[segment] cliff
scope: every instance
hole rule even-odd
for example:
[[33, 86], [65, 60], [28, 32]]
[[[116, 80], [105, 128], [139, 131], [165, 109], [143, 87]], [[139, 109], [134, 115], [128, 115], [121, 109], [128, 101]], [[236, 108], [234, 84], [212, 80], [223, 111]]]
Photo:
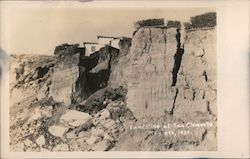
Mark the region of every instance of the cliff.
[[[214, 28], [203, 30], [198, 29], [198, 30], [187, 33], [183, 44], [183, 48], [180, 47], [180, 33], [174, 28], [167, 29], [159, 28], [141, 28], [135, 35], [133, 38], [131, 47], [129, 53], [119, 61], [121, 66], [122, 66], [129, 70], [123, 78], [127, 78], [128, 91], [127, 98], [127, 105], [134, 113], [138, 118], [149, 117], [155, 117], [167, 114], [176, 114], [175, 109], [179, 109], [177, 105], [180, 105], [179, 101], [183, 100], [184, 103], [191, 99], [192, 106], [197, 101], [205, 103], [196, 103], [193, 109], [188, 108], [188, 110], [195, 111], [196, 108], [198, 111], [207, 112], [207, 103], [212, 103], [216, 93], [215, 88], [216, 90], [216, 60], [214, 55], [216, 48], [214, 41], [215, 41], [215, 32]], [[122, 61], [126, 59], [126, 64]], [[193, 113], [187, 113], [185, 116]], [[206, 94], [208, 95], [208, 99], [206, 98]]]
[[[127, 107], [131, 110], [137, 121], [136, 125], [140, 125], [152, 123], [157, 123], [161, 125], [167, 124], [170, 122], [181, 122], [185, 123], [190, 122], [200, 123], [206, 121], [212, 122], [215, 126], [211, 129], [201, 128], [195, 133], [187, 137], [182, 136], [176, 139], [169, 137], [157, 138], [154, 136], [148, 136], [140, 131], [128, 132], [118, 143], [117, 150], [143, 150], [147, 149], [152, 150], [163, 150], [167, 149], [178, 150], [201, 150], [205, 148], [209, 150], [216, 150], [216, 119], [217, 121], [216, 98], [216, 31], [214, 27], [204, 28], [200, 28], [185, 33], [184, 42], [182, 45], [180, 42], [181, 34], [177, 28], [140, 28], [134, 36], [130, 50], [126, 57], [122, 60], [120, 59], [122, 67], [131, 71], [124, 72], [124, 78], [126, 78], [128, 91], [127, 96]], [[133, 138], [129, 141], [125, 139], [129, 134]], [[166, 141], [165, 147], [159, 143]], [[190, 145], [185, 147], [184, 145]]]
[[[126, 55], [120, 58], [116, 68], [119, 68], [120, 73], [114, 72], [114, 74], [120, 78], [114, 79], [113, 83], [119, 83], [121, 78], [122, 83], [127, 87], [128, 91], [126, 98], [127, 106], [131, 111], [137, 120], [136, 125], [142, 125], [152, 123], [157, 123], [162, 125], [174, 122], [178, 122], [185, 123], [190, 122], [199, 123], [207, 121], [213, 123], [213, 128], [201, 128], [193, 134], [187, 137], [182, 136], [176, 139], [169, 137], [162, 137], [148, 136], [140, 131], [128, 131], [117, 144], [116, 150], [163, 150], [167, 149], [178, 150], [201, 150], [205, 149], [212, 150], [216, 150], [216, 123], [217, 119], [216, 100], [216, 43], [215, 14], [209, 13], [203, 16], [199, 16], [192, 18], [192, 23], [186, 29], [179, 30], [180, 26], [171, 25], [171, 27], [142, 27], [137, 30], [132, 40], [131, 47]], [[125, 136], [130, 136], [132, 139], [128, 141]], [[166, 145], [158, 144], [165, 141]], [[211, 16], [213, 17], [211, 22]]]

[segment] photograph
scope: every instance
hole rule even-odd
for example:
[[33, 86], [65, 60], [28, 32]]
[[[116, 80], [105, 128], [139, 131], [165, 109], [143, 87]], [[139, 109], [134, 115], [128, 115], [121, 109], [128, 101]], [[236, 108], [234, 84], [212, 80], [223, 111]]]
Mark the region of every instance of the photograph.
[[250, 1], [246, 0], [238, 1], [193, 1], [189, 0], [177, 1], [127, 0], [113, 1], [65, 0], [41, 1], [16, 1], [0, 0], [0, 97], [1, 141], [0, 158], [7, 159], [28, 159], [39, 158], [43, 159], [80, 158], [249, 158], [249, 127], [250, 49]]
[[18, 8], [13, 12], [9, 11], [9, 26], [12, 31], [9, 35], [11, 39], [9, 48], [10, 58], [9, 70], [10, 74], [10, 108], [9, 143], [11, 152], [72, 151], [217, 151], [217, 111], [216, 96], [217, 92], [216, 81], [216, 13], [214, 8], [192, 8], [184, 9], [172, 8], [168, 9], [162, 8], [129, 8], [117, 9], [113, 8], [103, 9], [90, 8], [86, 9], [79, 9], [59, 8], [55, 10], [48, 8]]

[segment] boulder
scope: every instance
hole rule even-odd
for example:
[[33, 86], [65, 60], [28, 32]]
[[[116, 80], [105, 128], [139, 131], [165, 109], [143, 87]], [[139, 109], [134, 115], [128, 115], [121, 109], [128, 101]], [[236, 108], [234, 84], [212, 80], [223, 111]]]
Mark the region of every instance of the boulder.
[[58, 137], [62, 137], [68, 130], [68, 128], [60, 126], [50, 126], [48, 130], [50, 134], [52, 134], [54, 136]]
[[90, 125], [91, 123], [91, 119], [92, 117], [87, 113], [82, 112], [73, 110], [68, 111], [66, 114], [65, 114], [61, 116], [60, 121], [61, 122], [66, 125], [70, 127], [78, 127], [80, 126], [85, 127]]
[[45, 137], [42, 135], [36, 139], [36, 143], [40, 146], [44, 145], [45, 143]]

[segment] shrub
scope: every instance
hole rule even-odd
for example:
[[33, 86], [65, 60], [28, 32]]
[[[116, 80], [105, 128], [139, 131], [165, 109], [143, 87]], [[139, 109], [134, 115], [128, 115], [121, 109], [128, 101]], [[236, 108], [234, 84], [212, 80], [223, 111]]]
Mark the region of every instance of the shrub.
[[139, 29], [140, 27], [151, 26], [155, 26], [164, 25], [164, 19], [162, 18], [158, 18], [160, 19], [149, 19], [137, 21], [134, 25], [136, 29]]
[[71, 44], [73, 45], [66, 44], [62, 44], [58, 46], [57, 46], [54, 51], [54, 55], [58, 56], [67, 55], [72, 55], [78, 52], [79, 52], [79, 44]]
[[176, 28], [181, 29], [181, 22], [179, 21], [175, 21], [169, 20], [167, 23], [167, 28]]
[[188, 22], [185, 22], [184, 24], [185, 30], [193, 29], [192, 28], [192, 24]]
[[216, 26], [216, 13], [214, 12], [208, 12], [210, 13], [206, 13], [198, 16], [191, 17], [191, 21], [193, 29], [194, 28], [210, 27], [212, 27]]

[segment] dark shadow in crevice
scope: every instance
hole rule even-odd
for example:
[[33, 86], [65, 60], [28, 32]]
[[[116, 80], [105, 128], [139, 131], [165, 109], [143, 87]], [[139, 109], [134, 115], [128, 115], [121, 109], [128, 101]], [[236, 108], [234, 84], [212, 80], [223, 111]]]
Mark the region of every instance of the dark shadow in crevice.
[[[76, 89], [78, 93], [74, 95], [75, 97], [73, 98], [76, 98], [80, 95], [81, 99], [79, 98], [81, 101], [76, 101], [73, 103], [78, 103], [87, 98], [92, 94], [101, 89], [107, 87], [107, 86], [111, 72], [111, 68], [112, 66], [115, 62], [116, 61], [119, 54], [120, 50], [106, 45], [106, 46], [88, 56], [80, 56], [80, 61], [78, 65], [79, 67], [79, 77], [76, 83]], [[108, 67], [106, 68], [101, 68], [101, 70], [95, 71], [91, 71], [97, 66], [101, 63], [107, 61], [108, 63]]]
[[170, 112], [170, 115], [173, 115], [175, 107], [176, 100], [178, 95], [179, 91], [180, 90], [176, 89], [176, 93], [174, 99], [172, 108]]
[[48, 72], [50, 68], [45, 66], [46, 67], [38, 67], [37, 70], [38, 71], [37, 74], [37, 78], [41, 78], [45, 76]]
[[184, 53], [184, 49], [182, 47], [181, 49], [181, 44], [180, 39], [181, 35], [179, 31], [179, 29], [177, 29], [176, 39], [177, 41], [177, 51], [175, 55], [174, 56], [174, 66], [172, 72], [172, 82], [171, 86], [175, 86], [177, 81], [177, 76], [179, 69], [181, 65], [182, 57]]

